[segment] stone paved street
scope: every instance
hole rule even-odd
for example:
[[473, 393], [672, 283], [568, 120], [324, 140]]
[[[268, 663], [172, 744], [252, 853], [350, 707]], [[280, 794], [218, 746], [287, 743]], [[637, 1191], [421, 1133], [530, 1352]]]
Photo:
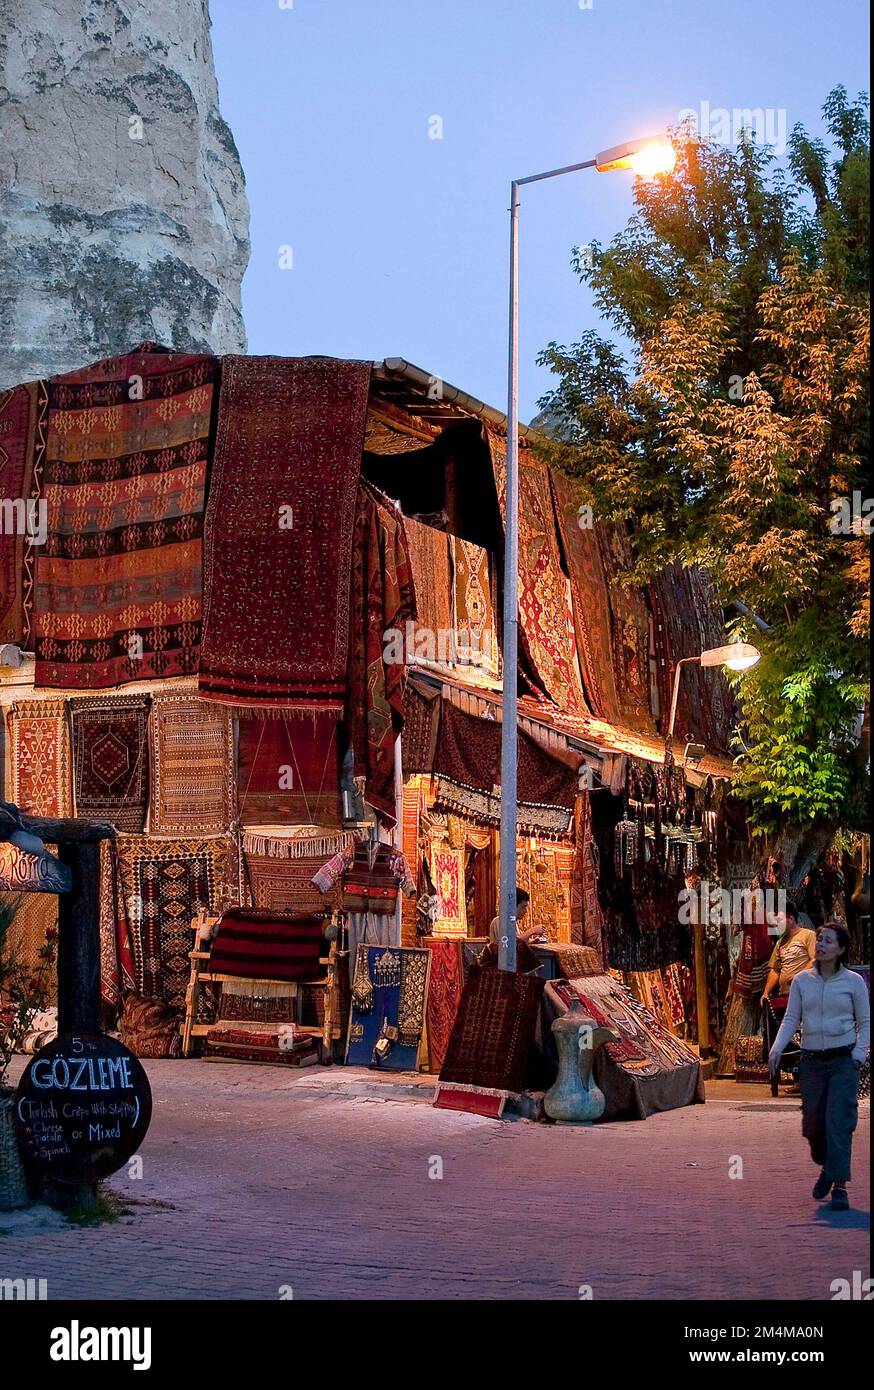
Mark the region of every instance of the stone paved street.
[[[374, 1076], [367, 1071], [311, 1068], [291, 1075], [277, 1069], [194, 1062], [147, 1062], [156, 1104], [151, 1129], [142, 1149], [143, 1179], [116, 1174], [109, 1187], [127, 1202], [129, 1215], [96, 1229], [75, 1229], [44, 1207], [0, 1218], [0, 1277], [47, 1278], [49, 1298], [276, 1299], [290, 1285], [295, 1299], [575, 1300], [588, 1284], [594, 1299], [829, 1299], [831, 1280], [868, 1274], [868, 1107], [862, 1107], [852, 1196], [865, 1209], [832, 1216], [809, 1197], [815, 1173], [801, 1140], [798, 1101], [771, 1098], [763, 1088], [716, 1084], [706, 1105], [632, 1122], [575, 1130], [516, 1120], [502, 1123], [432, 1109], [430, 1078]], [[743, 1179], [729, 1178], [732, 1155], [743, 1159]], [[440, 1159], [443, 1179], [429, 1177]]]

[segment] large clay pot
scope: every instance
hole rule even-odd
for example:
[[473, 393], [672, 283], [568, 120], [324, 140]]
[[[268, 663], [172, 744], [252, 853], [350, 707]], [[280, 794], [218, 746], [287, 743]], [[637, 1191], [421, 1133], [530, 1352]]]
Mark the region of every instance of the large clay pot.
[[0, 1092], [0, 1211], [9, 1211], [28, 1205], [31, 1201], [14, 1125], [14, 1096]]
[[584, 1005], [577, 999], [566, 1013], [556, 1018], [552, 1024], [559, 1060], [558, 1078], [544, 1097], [544, 1109], [547, 1116], [560, 1123], [589, 1124], [603, 1115], [606, 1104], [604, 1094], [591, 1079], [596, 1051], [607, 1042], [618, 1040], [618, 1034], [596, 1023], [587, 1013]]

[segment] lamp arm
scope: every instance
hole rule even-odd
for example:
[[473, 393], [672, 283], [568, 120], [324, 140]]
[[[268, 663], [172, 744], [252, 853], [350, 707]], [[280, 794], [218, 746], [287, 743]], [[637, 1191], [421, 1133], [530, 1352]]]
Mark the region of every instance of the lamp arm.
[[682, 669], [685, 664], [700, 663], [700, 656], [695, 656], [678, 660], [676, 667], [673, 687], [672, 702], [669, 726], [666, 738], [669, 743], [673, 738], [674, 734]]

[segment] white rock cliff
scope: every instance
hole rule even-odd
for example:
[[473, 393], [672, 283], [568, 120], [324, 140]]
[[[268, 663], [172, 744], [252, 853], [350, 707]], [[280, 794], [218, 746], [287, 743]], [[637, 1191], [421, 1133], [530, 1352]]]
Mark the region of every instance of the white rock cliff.
[[219, 109], [207, 0], [0, 0], [0, 387], [83, 365], [150, 339], [175, 347], [226, 353], [246, 350], [239, 289], [249, 255], [248, 206], [238, 150]]

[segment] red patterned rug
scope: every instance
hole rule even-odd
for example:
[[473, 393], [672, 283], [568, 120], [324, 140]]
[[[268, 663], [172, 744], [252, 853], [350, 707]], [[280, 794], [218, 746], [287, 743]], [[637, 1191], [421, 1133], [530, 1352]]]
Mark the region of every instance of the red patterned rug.
[[214, 358], [151, 350], [145, 344], [140, 350], [50, 380], [48, 437], [43, 489], [48, 508], [48, 537], [36, 560], [34, 611], [37, 686], [98, 690], [132, 681], [193, 674], [197, 668], [201, 626], [202, 534], [207, 455], [216, 364]]
[[237, 908], [224, 913], [215, 936], [210, 956], [209, 967], [211, 973], [231, 975], [246, 980], [257, 980], [291, 982], [316, 978], [320, 972], [319, 964], [325, 920], [323, 915], [308, 917], [281, 915], [253, 908]]
[[347, 734], [354, 751], [354, 774], [365, 781], [365, 798], [389, 825], [396, 819], [395, 792], [395, 742], [404, 725], [405, 662], [387, 658], [386, 632], [405, 632], [407, 621], [417, 617], [412, 575], [402, 519], [367, 485], [360, 487], [353, 548], [354, 558], [351, 597], [351, 639], [348, 686]]
[[141, 833], [145, 826], [149, 790], [148, 725], [150, 697], [135, 695], [77, 699], [70, 701], [74, 768], [74, 805], [76, 814], [87, 819], [109, 822], [125, 833]]
[[35, 542], [39, 540], [39, 513], [38, 504], [45, 450], [48, 400], [45, 383], [40, 381], [20, 386], [0, 394], [0, 494], [15, 508], [14, 525], [0, 527], [0, 641], [26, 644], [30, 635], [30, 629]]
[[242, 707], [321, 709], [342, 716], [349, 641], [349, 589], [354, 521], [371, 369], [365, 362], [232, 356], [224, 359], [215, 451], [206, 524], [207, 544], [204, 596], [204, 636], [199, 679], [203, 695]]
[[429, 1067], [432, 1072], [439, 1072], [444, 1062], [464, 987], [464, 977], [461, 947], [459, 943], [449, 940], [427, 940], [425, 944], [431, 955], [426, 1017], [429, 1058]]
[[[573, 655], [572, 635], [569, 631], [566, 588], [560, 560], [548, 470], [527, 448], [520, 451], [519, 488], [519, 617], [525, 644], [534, 670], [543, 689], [559, 707], [572, 713], [584, 713], [585, 707], [579, 674]], [[489, 430], [489, 438], [497, 488], [503, 510], [505, 504], [506, 442], [503, 436]]]
[[613, 671], [609, 595], [595, 528], [580, 527], [579, 502], [575, 483], [564, 474], [552, 472], [550, 476], [559, 528], [570, 573], [578, 652], [587, 700], [593, 715], [616, 723], [620, 718], [620, 709]]
[[441, 1097], [442, 1091], [461, 1092], [504, 1099], [518, 1097], [524, 1086], [526, 1066], [532, 1044], [545, 981], [539, 976], [485, 968], [475, 963], [470, 970], [440, 1076], [435, 1104], [454, 1109], [450, 1095]]
[[240, 718], [238, 724], [238, 759], [237, 782], [240, 820], [246, 826], [291, 824], [340, 827], [342, 812], [340, 793], [340, 730], [333, 716], [313, 711], [310, 715], [286, 719]]

